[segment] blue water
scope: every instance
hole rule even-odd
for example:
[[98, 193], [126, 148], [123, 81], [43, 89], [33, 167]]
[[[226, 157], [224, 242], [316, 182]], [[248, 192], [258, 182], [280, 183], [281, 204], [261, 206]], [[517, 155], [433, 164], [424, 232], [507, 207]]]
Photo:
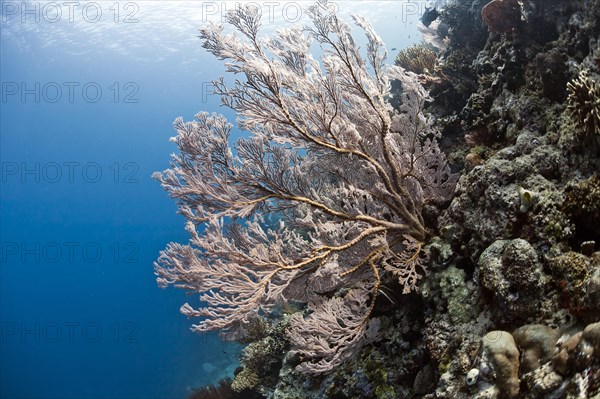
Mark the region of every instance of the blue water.
[[[191, 388], [208, 384], [233, 371], [236, 365], [236, 345], [221, 343], [216, 335], [200, 336], [189, 332], [190, 321], [179, 313], [180, 304], [197, 299], [177, 289], [160, 290], [155, 283], [152, 262], [169, 241], [187, 241], [183, 218], [176, 214], [176, 205], [149, 176], [168, 167], [169, 155], [176, 148], [167, 140], [174, 134], [171, 124], [178, 115], [190, 120], [199, 110], [222, 112], [217, 98], [206, 94], [208, 82], [222, 74], [223, 66], [201, 48], [196, 29], [224, 3], [77, 2], [69, 16], [66, 3], [28, 3], [2, 1], [0, 72], [2, 82], [0, 159], [1, 163], [0, 284], [0, 398], [182, 398]], [[417, 33], [401, 35], [411, 30], [417, 15], [405, 22], [398, 2], [361, 2], [361, 11], [340, 2], [340, 10], [360, 12], [377, 20], [373, 23], [389, 47], [401, 48], [419, 40]], [[272, 30], [281, 18], [264, 27]]]

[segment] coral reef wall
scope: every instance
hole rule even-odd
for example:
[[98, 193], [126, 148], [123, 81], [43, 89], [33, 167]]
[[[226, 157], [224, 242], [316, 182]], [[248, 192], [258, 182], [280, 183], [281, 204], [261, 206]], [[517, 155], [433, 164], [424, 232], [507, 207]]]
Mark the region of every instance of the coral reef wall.
[[[249, 358], [263, 358], [268, 354], [280, 354], [284, 361], [271, 371], [275, 378], [264, 378], [254, 384], [255, 390], [268, 398], [522, 398], [598, 398], [600, 394], [600, 135], [598, 129], [600, 62], [600, 0], [492, 0], [454, 0], [440, 10], [445, 46], [441, 49], [435, 79], [428, 79], [426, 84], [435, 100], [429, 109], [444, 133], [442, 144], [455, 170], [462, 173], [453, 199], [444, 209], [427, 205], [422, 213], [434, 236], [427, 246], [430, 261], [429, 276], [420, 283], [419, 291], [404, 295], [397, 294], [399, 287], [383, 287], [374, 312], [381, 319], [382, 341], [364, 348], [355, 357], [326, 376], [310, 377], [294, 372], [294, 358], [285, 355], [284, 328], [280, 322], [270, 335], [282, 343], [274, 350], [272, 345], [252, 345], [253, 355], [242, 362], [246, 374], [263, 372]], [[509, 13], [500, 26], [494, 25], [505, 11]]]

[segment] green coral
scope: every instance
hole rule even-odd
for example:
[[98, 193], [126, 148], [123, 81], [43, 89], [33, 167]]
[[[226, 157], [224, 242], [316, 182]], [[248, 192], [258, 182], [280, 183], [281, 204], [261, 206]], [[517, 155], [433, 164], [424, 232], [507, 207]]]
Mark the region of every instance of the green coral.
[[394, 388], [392, 385], [386, 384], [388, 385], [381, 385], [376, 387], [375, 394], [377, 399], [394, 399], [398, 397]]
[[377, 399], [393, 399], [397, 397], [394, 387], [389, 382], [389, 374], [387, 369], [381, 358], [381, 354], [377, 351], [373, 350], [365, 359], [364, 367], [367, 378], [375, 387], [375, 394]]
[[442, 296], [447, 302], [447, 308], [450, 318], [453, 323], [461, 323], [469, 321], [473, 315], [473, 311], [471, 307], [465, 305], [469, 303], [470, 293], [465, 283], [466, 275], [464, 271], [453, 266], [450, 266], [439, 274], [439, 284]]
[[438, 366], [439, 373], [442, 374], [446, 373], [450, 368], [454, 359], [451, 357], [449, 352], [446, 352], [442, 357]]

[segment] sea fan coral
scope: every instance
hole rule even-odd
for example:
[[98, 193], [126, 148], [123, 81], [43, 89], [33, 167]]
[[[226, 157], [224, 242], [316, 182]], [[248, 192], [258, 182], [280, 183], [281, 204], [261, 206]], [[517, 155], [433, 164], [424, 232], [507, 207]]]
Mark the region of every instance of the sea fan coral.
[[[455, 180], [437, 143], [438, 133], [422, 110], [430, 98], [415, 74], [385, 64], [386, 53], [381, 40], [363, 17], [353, 17], [367, 37], [366, 56], [362, 55], [347, 26], [321, 2], [309, 9], [313, 27], [284, 29], [266, 40], [259, 36], [260, 16], [252, 7], [239, 8], [227, 14], [227, 20], [242, 36], [224, 35], [222, 26], [210, 25], [201, 30], [205, 48], [219, 59], [226, 60], [228, 70], [241, 76], [231, 88], [221, 79], [213, 83], [224, 104], [238, 113], [238, 126], [249, 134], [231, 146], [230, 134], [233, 127], [221, 116], [199, 113], [194, 122], [175, 121], [179, 154], [173, 156], [172, 168], [154, 175], [178, 202], [191, 236], [190, 245], [170, 244], [155, 264], [160, 286], [175, 285], [200, 294], [201, 308], [185, 303], [180, 310], [186, 315], [203, 318], [193, 328], [196, 332], [221, 331], [225, 338], [236, 339], [255, 316], [271, 314], [290, 302], [307, 303], [309, 312], [293, 315], [289, 331], [293, 350], [301, 361], [298, 370], [312, 374], [326, 373], [354, 355], [361, 346], [378, 338], [378, 320], [370, 318], [382, 279], [395, 279], [406, 293], [414, 290], [426, 264], [421, 248], [428, 234], [422, 214], [423, 205], [447, 200], [453, 192]], [[315, 59], [309, 50], [315, 41], [323, 48], [321, 60]], [[400, 94], [391, 93], [391, 80], [398, 80], [403, 88]], [[396, 95], [399, 106], [394, 110], [388, 101]]]
[[589, 76], [589, 71], [585, 69], [579, 73], [579, 76], [567, 84], [568, 93], [567, 108], [571, 115], [584, 129], [585, 133], [590, 134], [595, 133], [600, 135], [600, 87], [597, 81]]

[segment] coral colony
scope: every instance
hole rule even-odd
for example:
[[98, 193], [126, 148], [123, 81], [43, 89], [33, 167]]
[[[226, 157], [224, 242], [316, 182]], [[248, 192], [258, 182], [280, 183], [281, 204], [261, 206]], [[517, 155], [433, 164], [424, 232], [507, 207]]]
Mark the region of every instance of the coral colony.
[[[170, 244], [156, 264], [160, 285], [174, 284], [200, 293], [207, 306], [196, 310], [186, 303], [181, 310], [189, 316], [207, 317], [193, 328], [199, 332], [217, 330], [233, 335], [254, 317], [271, 313], [284, 303], [292, 301], [308, 303], [308, 314], [297, 312], [291, 320], [290, 335], [295, 352], [304, 360], [296, 369], [311, 374], [326, 373], [354, 354], [361, 346], [378, 338], [378, 320], [371, 316], [381, 283], [395, 277], [406, 294], [415, 289], [425, 267], [421, 249], [428, 233], [421, 213], [424, 204], [447, 200], [454, 189], [454, 179], [437, 144], [438, 134], [422, 111], [429, 98], [414, 74], [385, 63], [386, 52], [380, 39], [363, 17], [353, 17], [368, 39], [367, 52], [363, 56], [349, 34], [350, 28], [320, 4], [310, 9], [314, 26], [304, 32], [297, 28], [279, 31], [276, 36], [266, 39], [259, 37], [260, 16], [250, 8], [239, 8], [227, 18], [242, 36], [224, 35], [221, 27], [212, 25], [201, 30], [204, 47], [220, 59], [226, 60], [229, 71], [244, 75], [246, 80], [228, 88], [222, 79], [214, 83], [225, 104], [240, 115], [239, 127], [250, 134], [229, 148], [229, 136], [232, 128], [223, 117], [200, 112], [194, 122], [175, 121], [178, 136], [173, 139], [181, 153], [173, 157], [173, 168], [155, 175], [170, 195], [178, 200], [180, 211], [188, 220], [187, 228], [192, 237], [190, 245]], [[308, 50], [314, 40], [323, 48], [322, 68]], [[402, 99], [400, 108], [394, 111], [387, 101], [394, 94]], [[280, 218], [277, 226], [266, 226], [265, 219], [271, 213]], [[391, 79], [401, 81], [402, 92], [391, 93]], [[198, 226], [205, 224], [207, 229], [198, 233]]]
[[[381, 39], [363, 17], [354, 16], [355, 30], [332, 14], [323, 0], [310, 8], [311, 26], [282, 29], [269, 38], [260, 33], [260, 16], [250, 7], [229, 12], [226, 22], [235, 33], [226, 34], [224, 26], [210, 25], [200, 30], [204, 48], [222, 61], [237, 79], [231, 86], [222, 78], [213, 83], [224, 105], [235, 111], [242, 138], [233, 143], [232, 126], [223, 116], [201, 112], [191, 121], [175, 120], [177, 152], [168, 170], [154, 175], [177, 202], [191, 237], [188, 244], [170, 243], [154, 265], [160, 286], [177, 286], [195, 293], [200, 302], [182, 305], [181, 312], [199, 321], [191, 329], [198, 332], [219, 331], [223, 337], [244, 343], [235, 376], [194, 393], [194, 399], [211, 397], [287, 399], [358, 398], [490, 399], [599, 398], [600, 392], [600, 102], [600, 0], [437, 0], [422, 17], [426, 43], [400, 51], [391, 66]], [[357, 47], [354, 31], [367, 37], [364, 48]]]

